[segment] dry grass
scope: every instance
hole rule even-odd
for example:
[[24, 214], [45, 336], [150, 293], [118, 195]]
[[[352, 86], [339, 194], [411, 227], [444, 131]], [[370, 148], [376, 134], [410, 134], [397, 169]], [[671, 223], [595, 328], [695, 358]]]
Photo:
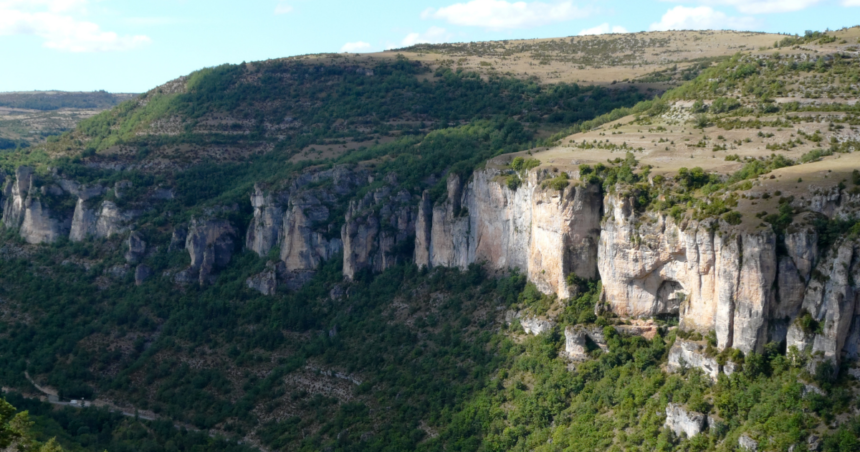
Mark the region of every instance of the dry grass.
[[[698, 61], [729, 56], [739, 52], [757, 51], [761, 47], [770, 47], [784, 36], [772, 34], [724, 31], [670, 31], [561, 38], [503, 41], [466, 45], [467, 49], [450, 50], [441, 45], [421, 46], [420, 51], [415, 49], [395, 50], [369, 54], [329, 54], [306, 56], [298, 58], [363, 65], [382, 59], [392, 59], [400, 55], [408, 59], [425, 63], [435, 68], [442, 66], [479, 72], [484, 75], [507, 75], [525, 79], [535, 78], [541, 83], [573, 83], [604, 85], [627, 80], [633, 81], [654, 72], [677, 65], [681, 68], [688, 67]], [[671, 84], [652, 83], [646, 86], [662, 91]], [[633, 39], [640, 43], [635, 45]]]

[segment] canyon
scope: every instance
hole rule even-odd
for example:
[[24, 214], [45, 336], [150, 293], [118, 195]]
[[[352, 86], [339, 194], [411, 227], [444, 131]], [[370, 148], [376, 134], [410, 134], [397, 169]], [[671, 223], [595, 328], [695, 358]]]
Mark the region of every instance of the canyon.
[[[463, 269], [477, 263], [494, 272], [520, 271], [542, 292], [565, 299], [578, 295], [567, 277], [602, 280], [599, 309], [622, 319], [676, 319], [681, 331], [713, 337], [716, 353], [732, 347], [745, 353], [760, 352], [768, 342], [784, 343], [812, 356], [810, 366], [856, 357], [860, 346], [860, 290], [860, 244], [852, 237], [840, 237], [832, 247], [821, 249], [809, 215], [846, 219], [853, 217], [858, 196], [841, 187], [813, 192], [794, 222], [781, 238], [771, 228], [729, 225], [723, 219], [676, 218], [661, 212], [638, 212], [620, 189], [606, 193], [599, 184], [579, 180], [579, 171], [569, 171], [572, 184], [560, 190], [542, 184], [560, 170], [544, 166], [520, 172], [523, 184], [513, 189], [505, 184], [510, 156], [495, 158], [469, 178], [449, 173], [445, 196], [433, 204], [428, 191], [419, 197], [400, 186], [394, 173], [375, 185], [371, 174], [360, 166], [337, 166], [326, 170], [305, 172], [279, 188], [258, 184], [249, 199], [254, 212], [244, 240], [245, 249], [271, 261], [264, 273], [248, 278], [248, 286], [270, 296], [280, 284], [293, 291], [307, 282], [324, 262], [337, 257], [343, 258], [343, 275], [348, 281], [364, 271], [379, 272], [412, 259], [418, 267], [453, 267]], [[141, 210], [122, 210], [104, 194], [121, 195], [125, 182], [112, 187], [86, 186], [65, 178], [36, 175], [30, 167], [20, 167], [5, 186], [3, 222], [30, 244], [51, 243], [67, 237], [70, 241], [126, 236], [126, 260], [133, 265], [146, 254], [147, 238], [134, 231], [134, 220]], [[173, 277], [178, 284], [210, 284], [239, 248], [241, 226], [218, 218], [217, 209], [174, 230], [171, 249], [186, 249], [192, 263]], [[704, 343], [678, 340], [670, 355], [670, 369], [695, 366], [714, 378], [722, 369]], [[569, 355], [582, 357], [582, 339], [569, 338]], [[151, 188], [147, 198], [151, 204], [165, 198], [163, 188]], [[553, 319], [522, 319], [523, 325], [553, 325]], [[366, 193], [350, 200], [345, 212], [336, 208], [360, 189]], [[536, 333], [547, 328], [527, 328]]]

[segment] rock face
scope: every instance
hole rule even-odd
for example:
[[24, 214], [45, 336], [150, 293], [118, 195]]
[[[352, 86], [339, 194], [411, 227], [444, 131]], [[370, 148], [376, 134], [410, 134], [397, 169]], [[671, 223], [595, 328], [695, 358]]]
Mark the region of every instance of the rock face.
[[[854, 337], [852, 325], [860, 325], [855, 320], [858, 293], [855, 282], [860, 275], [859, 254], [855, 243], [839, 242], [829, 251], [818, 249], [818, 236], [809, 225], [810, 214], [798, 216], [784, 236], [784, 253], [777, 253], [779, 239], [769, 228], [752, 231], [736, 229], [712, 220], [700, 222], [685, 220], [679, 224], [672, 218], [657, 214], [636, 214], [629, 199], [616, 195], [606, 197], [606, 217], [599, 245], [598, 263], [604, 289], [603, 298], [617, 315], [629, 317], [648, 317], [677, 314], [682, 330], [716, 333], [718, 348], [734, 347], [746, 353], [759, 352], [767, 341], [783, 342], [837, 363], [842, 355], [855, 353], [860, 343], [860, 329]], [[689, 344], [677, 343], [673, 353], [713, 376], [717, 369], [712, 361], [692, 357]], [[796, 321], [802, 312], [808, 312], [821, 329], [820, 333], [803, 331]]]
[[248, 229], [246, 239], [246, 248], [255, 252], [262, 257], [266, 256], [281, 240], [281, 233], [284, 214], [284, 208], [288, 200], [282, 199], [283, 195], [264, 191], [258, 183], [254, 188], [254, 192], [251, 196], [251, 203], [254, 210], [254, 216], [251, 224]]
[[298, 288], [312, 277], [319, 266], [339, 253], [344, 248], [337, 225], [337, 218], [333, 218], [332, 209], [348, 195], [354, 193], [355, 189], [367, 182], [368, 176], [364, 170], [351, 170], [344, 167], [336, 167], [325, 171], [303, 173], [287, 187], [279, 190], [270, 189], [259, 184], [255, 186], [251, 199], [254, 215], [246, 236], [246, 247], [263, 257], [279, 246], [279, 256], [284, 265], [279, 274], [289, 288]]
[[[677, 316], [682, 330], [716, 335], [718, 350], [733, 347], [746, 353], [761, 352], [767, 341], [784, 342], [836, 362], [843, 356], [860, 356], [860, 313], [856, 281], [860, 281], [860, 256], [854, 244], [839, 244], [833, 252], [819, 249], [817, 233], [809, 224], [816, 214], [849, 219], [860, 205], [860, 196], [837, 191], [815, 195], [807, 207], [812, 211], [800, 215], [781, 238], [768, 227], [752, 229], [731, 226], [719, 219], [677, 220], [665, 214], [635, 212], [633, 200], [623, 194], [623, 188], [603, 197], [599, 187], [580, 183], [561, 190], [541, 188], [540, 182], [553, 175], [541, 169], [524, 174], [524, 183], [514, 191], [501, 183], [506, 170], [487, 169], [476, 172], [468, 183], [453, 173], [447, 180], [447, 199], [432, 206], [428, 192], [417, 202], [415, 260], [417, 266], [443, 266], [464, 268], [473, 263], [482, 263], [492, 270], [520, 268], [543, 293], [554, 293], [563, 299], [571, 295], [564, 278], [571, 273], [584, 278], [600, 277], [603, 283], [602, 301], [621, 318], [651, 318], [661, 316]], [[673, 352], [676, 367], [683, 361], [715, 378], [720, 369], [716, 362], [688, 343], [680, 341]], [[369, 250], [367, 236], [375, 234], [378, 226], [368, 220], [350, 236], [350, 248]], [[821, 333], [802, 332], [795, 321], [805, 311], [821, 326]], [[653, 334], [637, 327], [623, 333]]]
[[395, 180], [389, 180], [389, 185], [366, 195], [359, 201], [352, 202], [346, 215], [346, 221], [341, 231], [344, 250], [344, 259], [343, 272], [346, 278], [352, 279], [356, 273], [364, 269], [379, 272], [410, 259], [413, 247], [411, 239], [415, 236], [417, 215], [414, 198], [406, 191], [397, 188]]
[[598, 260], [601, 277], [604, 283], [604, 296], [616, 314], [628, 317], [652, 317], [662, 315], [678, 315], [682, 329], [703, 332], [716, 331], [719, 348], [734, 347], [746, 352], [760, 351], [767, 339], [767, 318], [775, 297], [772, 288], [777, 269], [776, 256], [776, 237], [770, 230], [751, 233], [715, 231], [720, 225], [713, 220], [702, 222], [691, 221], [678, 224], [670, 217], [662, 215], [639, 215], [634, 211], [631, 200], [619, 195], [606, 196], [606, 218], [599, 243]]
[[129, 224], [134, 218], [134, 214], [129, 212], [123, 212], [111, 201], [104, 201], [95, 206], [90, 206], [89, 198], [80, 197], [76, 205], [71, 225], [70, 240], [75, 241], [83, 241], [90, 237], [101, 238], [109, 238], [114, 235], [125, 233], [129, 228]]
[[485, 263], [490, 269], [497, 270], [518, 268], [527, 272], [528, 277], [542, 292], [558, 294], [562, 299], [571, 296], [565, 278], [571, 273], [583, 278], [597, 278], [597, 244], [600, 233], [602, 198], [599, 185], [582, 185], [558, 190], [541, 188], [540, 181], [551, 175], [532, 171], [522, 186], [514, 191], [500, 182], [503, 171], [488, 169], [474, 173], [473, 180], [464, 185], [459, 175], [450, 175], [447, 184], [447, 200], [433, 207], [429, 214], [429, 198], [425, 195], [420, 204], [416, 234], [415, 264], [428, 267], [441, 266], [466, 268], [471, 263]]
[[745, 433], [739, 437], [738, 444], [741, 450], [752, 451], [757, 451], [758, 447], [758, 442], [754, 440], [749, 436]]
[[290, 198], [290, 208], [283, 216], [283, 234], [281, 244], [280, 258], [285, 263], [287, 272], [291, 274], [291, 278], [300, 280], [309, 279], [322, 262], [330, 259], [342, 249], [341, 240], [335, 236], [330, 219], [330, 210], [326, 204], [334, 203], [334, 198], [325, 193], [304, 192]]
[[24, 219], [25, 203], [30, 189], [34, 171], [29, 167], [24, 166], [17, 168], [14, 180], [10, 180], [6, 187], [4, 195], [6, 201], [4, 206], [3, 217], [3, 222], [7, 228], [19, 228]]
[[[15, 180], [8, 183], [4, 192], [4, 203], [3, 220], [6, 227], [18, 229], [20, 234], [27, 242], [32, 244], [51, 243], [67, 235], [71, 241], [80, 242], [90, 237], [107, 238], [113, 235], [127, 232], [136, 212], [123, 212], [111, 201], [98, 202], [97, 198], [104, 193], [104, 188], [98, 185], [84, 186], [72, 180], [50, 176], [50, 181], [40, 181], [31, 168], [22, 166], [17, 169]], [[77, 201], [73, 211], [69, 203], [77, 197]]]
[[70, 221], [55, 218], [47, 204], [40, 199], [28, 196], [24, 203], [24, 217], [20, 227], [19, 233], [27, 242], [31, 244], [52, 243], [67, 235], [70, 227]]
[[[787, 336], [787, 345], [796, 347], [800, 350], [809, 352], [816, 356], [815, 364], [825, 359], [835, 365], [839, 363], [851, 330], [852, 324], [856, 323], [858, 290], [855, 283], [860, 277], [860, 250], [854, 241], [843, 240], [832, 248], [823, 261], [814, 270], [810, 281], [803, 296], [802, 311], [807, 314], [818, 324], [818, 328], [812, 331], [807, 330], [797, 321], [790, 325]], [[850, 354], [855, 347], [852, 343], [846, 351]]]
[[536, 317], [525, 317], [520, 319], [520, 323], [526, 333], [527, 334], [538, 335], [552, 330], [556, 324], [553, 320]]
[[720, 369], [720, 367], [715, 357], [708, 357], [705, 352], [706, 347], [699, 343], [678, 338], [670, 350], [668, 358], [668, 370], [675, 372], [688, 368], [696, 368], [700, 369], [713, 380], [717, 379]]
[[567, 358], [574, 360], [584, 360], [588, 358], [588, 354], [586, 338], [587, 336], [581, 331], [572, 326], [567, 326], [565, 329], [565, 349], [564, 353]]
[[67, 195], [60, 186], [54, 184], [38, 187], [38, 179], [31, 168], [23, 166], [16, 170], [15, 180], [8, 183], [4, 194], [5, 200], [3, 216], [3, 221], [7, 228], [18, 229], [20, 236], [30, 244], [51, 243], [67, 235], [71, 225], [71, 218], [63, 218], [62, 212], [53, 212], [50, 206], [54, 200], [58, 201]]
[[126, 262], [133, 264], [140, 262], [144, 257], [146, 250], [146, 243], [143, 239], [143, 236], [137, 232], [131, 232], [127, 241], [127, 250], [125, 256]]
[[589, 358], [588, 351], [588, 342], [590, 341], [604, 351], [609, 350], [601, 327], [594, 325], [577, 325], [575, 326], [567, 326], [565, 329], [565, 351], [562, 353], [568, 358], [575, 361], [585, 360]]
[[706, 428], [707, 422], [707, 415], [700, 413], [687, 411], [683, 406], [673, 403], [669, 403], [666, 408], [666, 418], [665, 425], [677, 435], [685, 434], [688, 439], [700, 433]]
[[214, 279], [213, 273], [218, 269], [226, 266], [230, 261], [235, 245], [236, 231], [228, 221], [211, 219], [207, 220], [193, 219], [188, 229], [185, 247], [191, 258], [191, 266], [176, 275], [176, 281], [182, 283], [198, 281], [201, 286], [211, 283]]
[[278, 274], [283, 272], [284, 262], [268, 262], [266, 270], [256, 275], [249, 277], [246, 281], [247, 287], [257, 291], [264, 295], [274, 295], [277, 289]]

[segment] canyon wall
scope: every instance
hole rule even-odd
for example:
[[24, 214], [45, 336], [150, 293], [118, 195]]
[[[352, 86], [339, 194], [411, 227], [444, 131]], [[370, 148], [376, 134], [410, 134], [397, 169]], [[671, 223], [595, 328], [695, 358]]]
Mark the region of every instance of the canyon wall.
[[464, 268], [473, 263], [482, 263], [492, 270], [519, 269], [544, 293], [554, 293], [563, 298], [571, 296], [566, 277], [571, 274], [590, 279], [597, 277], [597, 245], [599, 237], [602, 206], [601, 190], [598, 185], [571, 186], [562, 190], [540, 187], [541, 173], [530, 172], [520, 187], [513, 189], [502, 183], [503, 171], [489, 169], [475, 173], [471, 181], [465, 184], [458, 175], [450, 175], [447, 182], [447, 199], [431, 208], [426, 194], [420, 203], [418, 225], [416, 229], [416, 265], [430, 267], [443, 266]]
[[[248, 286], [271, 296], [279, 284], [295, 290], [310, 279], [324, 262], [342, 254], [344, 278], [352, 279], [362, 271], [379, 272], [412, 259], [419, 267], [465, 267], [478, 263], [494, 271], [519, 270], [540, 290], [564, 299], [575, 295], [567, 277], [602, 279], [601, 307], [623, 318], [676, 317], [682, 330], [713, 336], [717, 350], [733, 347], [746, 353], [762, 351], [767, 342], [784, 342], [815, 357], [814, 363], [839, 361], [860, 354], [860, 243], [846, 234], [826, 249], [812, 224], [815, 217], [852, 219], [860, 207], [860, 195], [839, 189], [814, 190], [784, 234], [778, 235], [768, 226], [732, 226], [716, 218], [696, 220], [687, 216], [677, 219], [658, 212], [636, 212], [634, 201], [616, 192], [604, 194], [600, 185], [573, 181], [561, 190], [543, 184], [559, 173], [543, 169], [521, 172], [522, 182], [514, 189], [505, 182], [511, 170], [488, 168], [475, 172], [468, 181], [455, 174], [448, 175], [446, 197], [434, 203], [427, 191], [419, 198], [400, 184], [395, 173], [375, 182], [367, 168], [341, 166], [303, 173], [278, 188], [258, 184], [249, 198], [254, 212], [244, 240], [245, 248], [271, 260], [265, 273], [249, 278]], [[5, 183], [3, 194], [4, 227], [16, 229], [29, 244], [52, 243], [65, 236], [74, 241], [127, 235], [129, 262], [138, 263], [149, 249], [133, 223], [141, 210], [120, 209], [116, 201], [132, 184], [124, 180], [113, 187], [114, 198], [105, 198], [110, 189], [97, 185], [87, 186], [56, 176], [39, 177], [31, 168], [21, 167]], [[184, 248], [191, 257], [191, 266], [173, 276], [177, 282], [208, 284], [230, 260], [238, 242], [237, 226], [212, 214], [175, 229], [169, 250]], [[689, 344], [673, 352], [686, 362], [711, 361], [694, 355], [705, 348]], [[147, 198], [155, 201], [172, 197], [172, 191], [158, 188]]]
[[[507, 171], [488, 169], [476, 172], [467, 184], [454, 174], [448, 178], [446, 199], [432, 206], [427, 192], [418, 204], [415, 261], [418, 266], [464, 267], [479, 262], [494, 270], [519, 269], [544, 293], [556, 293], [561, 299], [572, 295], [565, 278], [569, 275], [602, 279], [601, 306], [622, 318], [676, 317], [682, 330], [715, 336], [717, 350], [733, 347], [745, 353], [761, 352], [767, 342], [782, 342], [815, 355], [814, 363], [829, 360], [836, 365], [843, 356], [856, 357], [860, 348], [860, 294], [855, 281], [860, 281], [860, 251], [856, 242], [846, 237], [828, 250], [819, 249], [819, 238], [811, 223], [814, 215], [845, 219], [854, 217], [860, 205], [857, 195], [836, 189], [812, 195], [783, 236], [778, 236], [768, 225], [737, 227], [716, 218], [697, 221], [688, 217], [677, 220], [665, 214], [635, 212], [633, 200], [616, 193], [603, 195], [598, 185], [575, 184], [561, 191], [542, 187], [540, 182], [554, 176], [550, 172], [530, 171], [516, 190], [503, 183]], [[674, 355], [688, 354], [686, 362], [713, 361], [709, 358], [678, 349]], [[803, 324], [799, 317], [808, 315], [811, 320]], [[800, 325], [812, 324], [815, 330]]]

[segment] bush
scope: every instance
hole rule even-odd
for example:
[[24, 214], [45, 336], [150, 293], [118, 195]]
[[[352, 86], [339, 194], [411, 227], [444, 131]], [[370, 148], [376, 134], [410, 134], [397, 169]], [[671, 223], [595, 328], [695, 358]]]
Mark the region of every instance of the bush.
[[742, 223], [742, 214], [736, 211], [732, 211], [722, 215], [722, 219], [731, 225], [738, 225]]

